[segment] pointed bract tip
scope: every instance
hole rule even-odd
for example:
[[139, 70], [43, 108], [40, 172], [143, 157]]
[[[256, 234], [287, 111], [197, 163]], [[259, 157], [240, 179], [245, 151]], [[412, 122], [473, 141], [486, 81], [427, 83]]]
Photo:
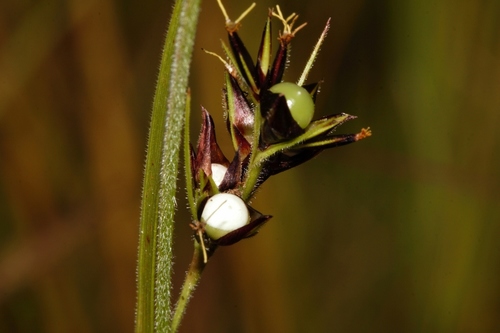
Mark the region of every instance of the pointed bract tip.
[[356, 134], [355, 139], [355, 141], [358, 141], [366, 138], [371, 136], [372, 134], [372, 132], [369, 126], [367, 129], [363, 128], [360, 132]]
[[225, 8], [223, 5], [221, 0], [217, 0], [219, 6], [225, 19], [225, 26], [227, 31], [231, 34], [236, 31], [238, 30], [241, 25], [241, 22], [246, 15], [256, 6], [255, 2], [250, 5], [235, 21], [232, 21], [229, 17]]
[[280, 31], [279, 40], [286, 44], [290, 42], [290, 40], [294, 37], [297, 32], [307, 25], [307, 21], [294, 29], [293, 27], [296, 22], [298, 18], [298, 14], [294, 13], [285, 18], [281, 11], [279, 5], [276, 5], [276, 9], [277, 13], [273, 11], [271, 13], [274, 17], [278, 18], [283, 24], [283, 32]]

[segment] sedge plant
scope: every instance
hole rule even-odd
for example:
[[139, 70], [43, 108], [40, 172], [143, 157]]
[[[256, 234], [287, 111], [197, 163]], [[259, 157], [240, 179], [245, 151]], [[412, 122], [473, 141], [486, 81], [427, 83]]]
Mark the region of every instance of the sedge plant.
[[[238, 34], [242, 20], [256, 4], [254, 4], [234, 21], [230, 19], [222, 3], [218, 0], [225, 22], [229, 44], [222, 43], [223, 56], [206, 51], [220, 60], [225, 79], [223, 106], [227, 129], [235, 151], [229, 156], [224, 155], [217, 142], [213, 118], [206, 109], [201, 108], [202, 123], [197, 145], [191, 145], [189, 137], [190, 104], [187, 83], [190, 53], [183, 58], [188, 64], [181, 84], [174, 82], [178, 64], [174, 60], [162, 59], [150, 134], [144, 183], [138, 277], [139, 289], [136, 332], [176, 332], [203, 271], [218, 247], [229, 246], [249, 237], [255, 236], [272, 217], [260, 212], [249, 204], [257, 189], [270, 177], [304, 163], [325, 150], [355, 142], [372, 135], [369, 127], [353, 134], [338, 134], [335, 129], [356, 116], [340, 113], [314, 119], [315, 104], [320, 88], [320, 82], [307, 83], [307, 78], [330, 26], [328, 20], [299, 78], [294, 82], [283, 81], [283, 75], [288, 64], [291, 44], [295, 36], [306, 24], [297, 24], [298, 16], [294, 13], [285, 17], [279, 6], [269, 9], [256, 59], [252, 57]], [[184, 164], [191, 219], [189, 224], [193, 230], [194, 254], [176, 305], [170, 311], [170, 278], [172, 262], [171, 249], [175, 200], [175, 184], [181, 128], [180, 123], [184, 128]], [[184, 23], [187, 29], [194, 29], [199, 3], [194, 0], [186, 0], [173, 14], [181, 13], [178, 21], [172, 20], [169, 31], [181, 31]], [[167, 105], [161, 94], [163, 75], [169, 80], [170, 90], [174, 85], [184, 89], [183, 98], [167, 94]], [[277, 20], [282, 26], [279, 32], [277, 50], [273, 56], [272, 20]], [[183, 36], [171, 37], [168, 33], [165, 51], [182, 43]], [[154, 125], [157, 109], [156, 103], [160, 103], [159, 110], [162, 127], [158, 130]], [[159, 184], [154, 194], [150, 189], [151, 183]], [[179, 52], [191, 52], [192, 44]], [[187, 24], [189, 14], [194, 18], [191, 25]], [[169, 117], [169, 113], [179, 112], [177, 117]], [[173, 191], [168, 192], [167, 186], [173, 185]], [[164, 66], [172, 66], [165, 73]]]

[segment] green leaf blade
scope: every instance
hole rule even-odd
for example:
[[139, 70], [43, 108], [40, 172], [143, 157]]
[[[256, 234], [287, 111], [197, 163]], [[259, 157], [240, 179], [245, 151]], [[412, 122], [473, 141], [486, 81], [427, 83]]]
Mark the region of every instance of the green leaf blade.
[[144, 176], [141, 212], [138, 269], [138, 289], [136, 319], [136, 332], [146, 333], [159, 332], [169, 332], [171, 317], [170, 311], [171, 269], [173, 260], [172, 249], [173, 217], [176, 205], [175, 196], [181, 135], [184, 121], [185, 97], [192, 51], [200, 4], [200, 0], [178, 0], [175, 4], [165, 41], [153, 105]]

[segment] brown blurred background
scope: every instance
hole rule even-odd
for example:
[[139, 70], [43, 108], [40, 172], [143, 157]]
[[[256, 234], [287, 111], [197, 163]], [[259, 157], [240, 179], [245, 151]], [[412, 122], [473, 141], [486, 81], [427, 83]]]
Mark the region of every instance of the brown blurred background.
[[[258, 210], [275, 216], [257, 237], [219, 250], [207, 268], [180, 331], [186, 332], [500, 332], [500, 176], [500, 2], [492, 0], [474, 1], [280, 1], [284, 13], [296, 12], [309, 24], [295, 39], [287, 80], [296, 80], [328, 17], [332, 17], [332, 28], [309, 80], [325, 79], [317, 104], [317, 116], [340, 112], [360, 116], [338, 130], [349, 134], [370, 125], [375, 136], [356, 144], [328, 151], [309, 163], [268, 180], [253, 203]], [[173, 3], [166, 1], [21, 1], [0, 2], [0, 332], [132, 332], [134, 324], [135, 280], [141, 183], [149, 118], [163, 37]], [[193, 131], [198, 131], [199, 105], [203, 104], [217, 120], [219, 139], [228, 155], [231, 149], [222, 122], [221, 99], [223, 68], [218, 60], [201, 52], [201, 47], [221, 53], [219, 38], [225, 39], [224, 20], [214, 0], [203, 2], [190, 82], [193, 94]], [[191, 256], [192, 246], [183, 186], [180, 182], [174, 283], [178, 289]], [[244, 22], [240, 34], [255, 55], [268, 8], [276, 3], [262, 0]], [[225, 3], [233, 20], [250, 2]]]

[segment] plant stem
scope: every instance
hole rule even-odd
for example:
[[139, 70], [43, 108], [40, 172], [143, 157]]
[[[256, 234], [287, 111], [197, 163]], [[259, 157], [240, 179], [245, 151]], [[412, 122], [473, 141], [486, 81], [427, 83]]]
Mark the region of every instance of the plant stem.
[[254, 143], [252, 149], [250, 160], [249, 169], [250, 171], [247, 177], [241, 196], [246, 203], [250, 198], [254, 190], [255, 184], [257, 183], [262, 167], [260, 156], [259, 141], [260, 143], [260, 132], [262, 120], [260, 108], [260, 104], [257, 102], [254, 111], [253, 141]]
[[138, 267], [138, 289], [136, 319], [136, 333], [169, 332], [171, 317], [170, 309], [171, 269], [173, 260], [172, 249], [172, 237], [174, 221], [176, 183], [178, 170], [179, 150], [184, 119], [185, 99], [189, 69], [200, 5], [200, 0], [177, 0], [175, 4], [165, 41], [153, 104], [144, 177], [141, 212]]
[[186, 310], [187, 306], [198, 283], [201, 277], [202, 272], [206, 265], [204, 261], [203, 251], [201, 245], [196, 241], [194, 241], [194, 251], [192, 260], [190, 264], [189, 269], [186, 275], [180, 295], [174, 311], [172, 323], [171, 332], [173, 333], [177, 332], [181, 322]]
[[249, 170], [250, 170], [247, 178], [245, 182], [245, 185], [242, 192], [241, 197], [245, 202], [249, 201], [253, 193], [255, 185], [262, 170], [262, 164], [260, 160], [259, 160], [255, 164], [255, 159], [251, 165], [250, 163]]

